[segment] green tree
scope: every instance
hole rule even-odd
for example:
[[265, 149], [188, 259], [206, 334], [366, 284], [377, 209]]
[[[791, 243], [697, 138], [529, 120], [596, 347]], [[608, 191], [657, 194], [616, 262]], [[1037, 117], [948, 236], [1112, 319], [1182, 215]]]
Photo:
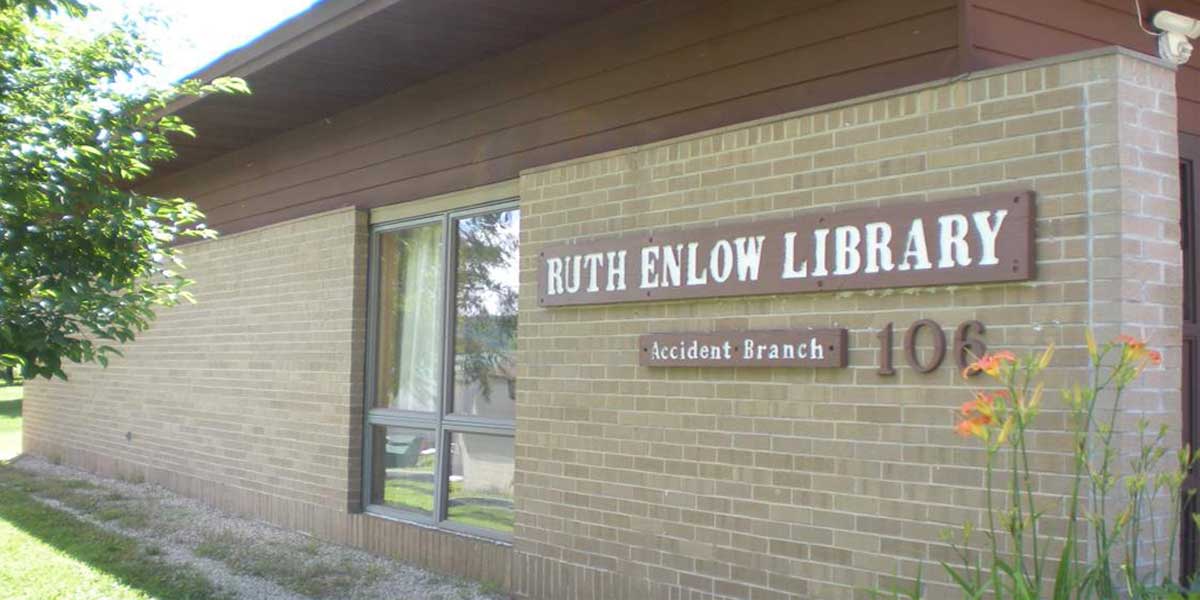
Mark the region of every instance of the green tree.
[[151, 165], [173, 158], [171, 137], [195, 135], [183, 121], [165, 110], [170, 103], [182, 97], [218, 93], [247, 93], [242, 80], [228, 78], [206, 83], [190, 81], [164, 87], [145, 84], [158, 57], [132, 22], [90, 38], [64, 32], [61, 22], [86, 16], [88, 8], [75, 0], [0, 0], [0, 379], [6, 376], [8, 366], [18, 367], [25, 377], [65, 378], [64, 361], [108, 363], [109, 355], [120, 353], [117, 347], [148, 327], [155, 315], [153, 308], [190, 300], [175, 247], [182, 239], [213, 237], [196, 205], [183, 199], [156, 197], [140, 193], [133, 186], [151, 173]]
[[[482, 402], [490, 401], [492, 393], [490, 377], [497, 376], [511, 379], [518, 321], [518, 291], [513, 284], [519, 249], [516, 223], [518, 216], [514, 209], [480, 215], [459, 221], [457, 291], [456, 306], [458, 318], [455, 343], [457, 378], [463, 385], [478, 385]], [[510, 400], [515, 400], [515, 387], [509, 385]]]

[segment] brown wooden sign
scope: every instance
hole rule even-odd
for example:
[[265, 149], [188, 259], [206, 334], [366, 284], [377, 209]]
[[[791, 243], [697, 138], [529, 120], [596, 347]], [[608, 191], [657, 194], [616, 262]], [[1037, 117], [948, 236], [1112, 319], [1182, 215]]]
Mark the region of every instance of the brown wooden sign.
[[1034, 277], [1034, 198], [1032, 192], [1013, 192], [935, 202], [911, 202], [801, 216], [797, 218], [656, 233], [550, 247], [539, 253], [539, 303], [544, 306], [574, 305], [691, 298], [1019, 281]]
[[847, 329], [827, 329], [745, 331], [710, 333], [668, 333], [641, 335], [639, 339], [641, 365], [655, 367], [791, 367], [836, 368], [845, 367], [847, 362]]

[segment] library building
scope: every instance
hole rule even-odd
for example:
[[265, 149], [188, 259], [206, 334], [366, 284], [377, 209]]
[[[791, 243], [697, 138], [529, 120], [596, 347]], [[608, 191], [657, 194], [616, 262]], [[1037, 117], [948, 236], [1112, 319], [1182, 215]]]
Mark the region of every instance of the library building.
[[[142, 185], [145, 192], [195, 201], [221, 236], [181, 247], [196, 302], [167, 309], [107, 367], [71, 364], [68, 381], [31, 381], [25, 389], [25, 452], [103, 475], [142, 479], [222, 509], [536, 600], [848, 600], [921, 578], [929, 598], [959, 597], [940, 562], [954, 556], [943, 533], [986, 522], [984, 445], [956, 433], [964, 401], [996, 382], [963, 374], [977, 357], [1005, 350], [1022, 357], [1055, 346], [1038, 423], [1027, 435], [1031, 488], [1059, 525], [1075, 461], [1060, 391], [1089, 376], [1088, 331], [1103, 341], [1130, 334], [1162, 354], [1124, 392], [1119, 417], [1167, 425], [1170, 447], [1200, 446], [1196, 176], [1200, 150], [1200, 71], [1183, 24], [1200, 15], [1196, 0], [588, 0], [324, 0], [194, 75], [243, 77], [254, 93], [188, 100], [169, 107], [198, 131]], [[1200, 542], [1191, 527], [1164, 531], [1161, 540], [1178, 535], [1181, 563], [1195, 565]]]

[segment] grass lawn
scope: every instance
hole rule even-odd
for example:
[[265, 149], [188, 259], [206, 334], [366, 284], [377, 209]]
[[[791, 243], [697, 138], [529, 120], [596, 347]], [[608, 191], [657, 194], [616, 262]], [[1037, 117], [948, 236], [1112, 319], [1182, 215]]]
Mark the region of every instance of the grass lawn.
[[197, 572], [166, 563], [160, 556], [160, 550], [89, 524], [65, 512], [48, 507], [33, 498], [32, 493], [66, 497], [91, 485], [84, 482], [57, 482], [47, 484], [0, 462], [0, 566], [0, 596], [16, 599], [102, 599], [122, 600], [160, 598], [203, 600], [228, 597]]
[[144, 546], [131, 538], [106, 531], [39, 502], [31, 496], [34, 492], [67, 501], [77, 490], [90, 486], [84, 482], [42, 483], [2, 462], [21, 453], [21, 422], [22, 386], [0, 386], [0, 566], [0, 596], [15, 599], [92, 599], [137, 600], [155, 598], [207, 599], [225, 597], [206, 579], [192, 572], [168, 566], [158, 555], [158, 549]]
[[[463, 497], [456, 484], [450, 483], [452, 500], [447, 516], [453, 521], [467, 525], [509, 533], [513, 532], [513, 514], [511, 506], [511, 498], [497, 495], [477, 494], [472, 497]], [[429, 515], [433, 508], [433, 486], [432, 482], [397, 477], [386, 480], [384, 492], [384, 504], [398, 508], [418, 511]]]
[[21, 453], [21, 434], [22, 386], [5, 386], [0, 388], [0, 460], [9, 459]]
[[[274, 530], [208, 509], [170, 502], [170, 495], [146, 486], [118, 486], [107, 480], [83, 480], [36, 457], [27, 457], [16, 463], [0, 460], [0, 600], [152, 600], [222, 600], [275, 597], [278, 587], [315, 600], [365, 600], [369, 598], [425, 598], [443, 600], [483, 600], [501, 594], [496, 584], [479, 586], [375, 559], [365, 560], [363, 554], [299, 534]], [[391, 492], [414, 503], [421, 491], [432, 491], [428, 485], [404, 491]], [[504, 515], [483, 514], [474, 522], [504, 521]], [[20, 411], [12, 410], [5, 418], [16, 422]], [[222, 572], [244, 576], [231, 580], [224, 579]]]

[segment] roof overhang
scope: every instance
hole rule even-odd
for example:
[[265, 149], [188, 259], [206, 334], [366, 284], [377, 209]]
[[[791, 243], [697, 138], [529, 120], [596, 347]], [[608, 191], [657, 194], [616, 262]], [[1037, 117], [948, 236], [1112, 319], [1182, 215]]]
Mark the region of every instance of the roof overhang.
[[197, 138], [177, 140], [178, 158], [156, 170], [156, 176], [182, 170], [297, 127], [322, 119], [446, 72], [514, 48], [562, 28], [636, 2], [632, 0], [323, 0], [243, 47], [231, 52], [190, 77], [206, 81], [223, 76], [243, 77], [253, 92], [250, 96], [219, 95], [181, 100], [167, 108], [197, 129]]

